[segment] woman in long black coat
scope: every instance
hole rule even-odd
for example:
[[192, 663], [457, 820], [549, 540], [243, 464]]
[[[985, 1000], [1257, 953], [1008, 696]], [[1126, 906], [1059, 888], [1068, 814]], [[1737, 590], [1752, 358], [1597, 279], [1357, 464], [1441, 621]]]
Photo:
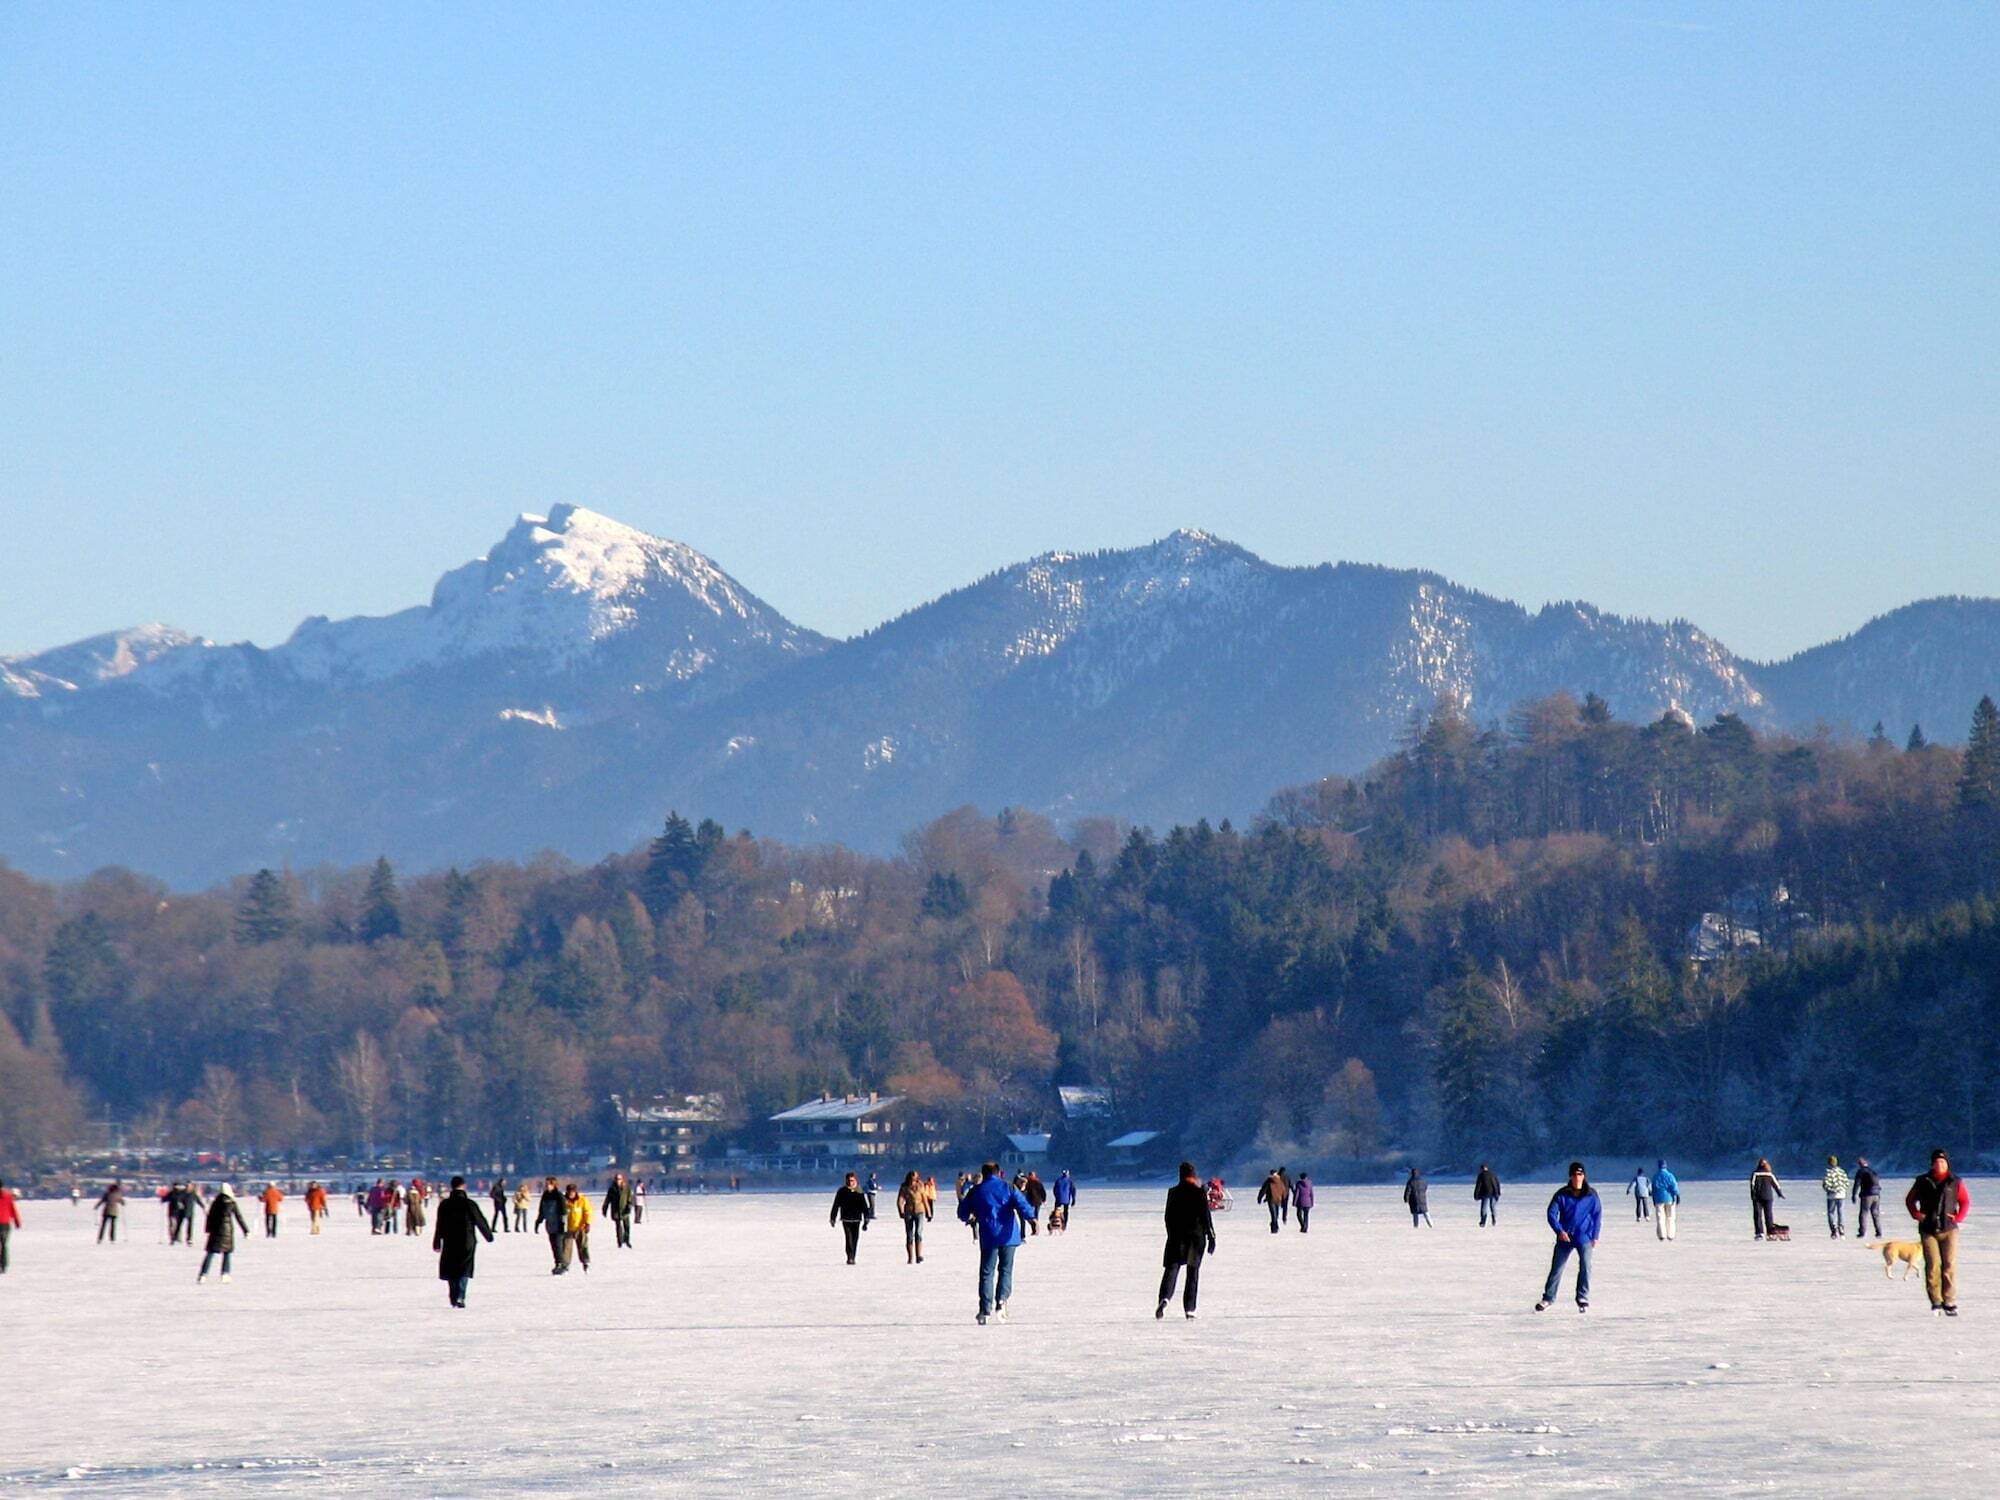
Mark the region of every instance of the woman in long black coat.
[[451, 1306], [464, 1309], [470, 1281], [474, 1275], [477, 1244], [481, 1236], [490, 1244], [495, 1236], [480, 1207], [466, 1194], [464, 1177], [454, 1176], [447, 1196], [437, 1208], [433, 1245], [439, 1256], [439, 1277], [447, 1282]]
[[224, 1184], [210, 1202], [205, 1221], [206, 1241], [204, 1255], [198, 1275], [198, 1283], [205, 1281], [212, 1261], [219, 1254], [221, 1259], [221, 1279], [226, 1282], [230, 1276], [236, 1229], [241, 1228], [247, 1237], [248, 1226], [238, 1207], [232, 1186]]

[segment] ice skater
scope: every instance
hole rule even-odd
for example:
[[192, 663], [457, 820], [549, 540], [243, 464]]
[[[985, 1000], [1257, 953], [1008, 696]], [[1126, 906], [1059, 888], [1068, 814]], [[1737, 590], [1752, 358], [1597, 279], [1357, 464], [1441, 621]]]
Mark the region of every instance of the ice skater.
[[1022, 1225], [1034, 1217], [1034, 1209], [1025, 1196], [1002, 1176], [998, 1163], [982, 1163], [980, 1182], [962, 1197], [957, 1211], [961, 1220], [976, 1226], [980, 1247], [978, 1324], [985, 1325], [991, 1317], [1003, 1322], [1007, 1321], [1006, 1305], [1011, 1296], [1015, 1254], [1023, 1239]]
[[439, 1256], [439, 1278], [447, 1283], [450, 1306], [463, 1309], [475, 1269], [477, 1247], [480, 1237], [492, 1244], [494, 1232], [478, 1205], [467, 1193], [463, 1176], [453, 1175], [448, 1193], [438, 1206], [432, 1246]]
[[1473, 1193], [1478, 1206], [1480, 1227], [1497, 1226], [1497, 1211], [1502, 1189], [1496, 1173], [1487, 1164], [1482, 1163], [1476, 1176]]
[[490, 1186], [489, 1197], [492, 1207], [489, 1226], [495, 1232], [509, 1232], [508, 1207], [508, 1194], [505, 1184], [504, 1177], [496, 1176]]
[[1637, 1166], [1626, 1191], [1634, 1200], [1635, 1221], [1644, 1221], [1650, 1214], [1650, 1183], [1643, 1166]]
[[559, 1190], [555, 1176], [548, 1176], [539, 1202], [535, 1226], [546, 1231], [552, 1255], [552, 1275], [560, 1275], [566, 1271], [564, 1252], [567, 1212], [564, 1196]]
[[923, 1262], [923, 1241], [924, 1227], [931, 1215], [922, 1183], [916, 1171], [910, 1170], [899, 1188], [896, 1200], [896, 1208], [905, 1230], [906, 1264], [917, 1264]]
[[97, 1202], [99, 1217], [97, 1242], [101, 1244], [108, 1238], [113, 1243], [117, 1242], [119, 1222], [122, 1217], [125, 1201], [125, 1193], [120, 1181], [114, 1179]]
[[1678, 1207], [1681, 1195], [1676, 1176], [1666, 1167], [1663, 1159], [1658, 1159], [1650, 1181], [1657, 1240], [1670, 1243], [1675, 1237]]
[[321, 1235], [327, 1217], [328, 1209], [328, 1195], [324, 1186], [315, 1179], [308, 1186], [305, 1196], [306, 1207], [308, 1211], [311, 1235]]
[[1933, 1149], [1929, 1170], [1914, 1181], [1905, 1199], [1906, 1209], [1918, 1225], [1924, 1266], [1926, 1289], [1934, 1313], [1957, 1317], [1955, 1264], [1957, 1230], [1970, 1209], [1969, 1189], [1952, 1171], [1946, 1151]]
[[6, 1188], [4, 1182], [0, 1180], [0, 1274], [5, 1274], [9, 1266], [9, 1241], [14, 1230], [23, 1227], [16, 1195]]
[[1308, 1231], [1308, 1221], [1315, 1197], [1309, 1174], [1302, 1172], [1293, 1187], [1291, 1198], [1298, 1230], [1302, 1235]]
[[1259, 1188], [1256, 1201], [1267, 1206], [1269, 1215], [1269, 1230], [1274, 1235], [1279, 1233], [1289, 1194], [1289, 1187], [1280, 1170], [1273, 1168]]
[[1574, 1290], [1578, 1312], [1587, 1312], [1589, 1303], [1592, 1252], [1600, 1237], [1602, 1208], [1600, 1199], [1588, 1181], [1583, 1162], [1571, 1162], [1567, 1182], [1552, 1195], [1547, 1212], [1548, 1221], [1556, 1236], [1550, 1267], [1541, 1298], [1535, 1304], [1536, 1313], [1547, 1309], [1556, 1299], [1565, 1262], [1574, 1254], [1579, 1262]]
[[[1859, 1156], [1851, 1185], [1851, 1198], [1857, 1204], [1856, 1233], [1858, 1238], [1881, 1239], [1880, 1210], [1881, 1180], [1865, 1156]], [[1867, 1227], [1872, 1222], [1872, 1231]]]
[[1412, 1166], [1402, 1194], [1403, 1200], [1411, 1215], [1413, 1228], [1421, 1226], [1432, 1227], [1427, 1208], [1428, 1184], [1417, 1167]]
[[844, 1236], [846, 1264], [855, 1265], [860, 1234], [865, 1227], [869, 1211], [868, 1196], [859, 1188], [857, 1173], [848, 1172], [833, 1198], [829, 1215], [829, 1225], [839, 1224]]
[[220, 1255], [220, 1279], [226, 1283], [230, 1278], [235, 1237], [238, 1229], [247, 1237], [250, 1230], [236, 1202], [233, 1185], [225, 1184], [219, 1187], [208, 1208], [205, 1227], [206, 1235], [204, 1256], [197, 1277], [198, 1285], [206, 1280], [212, 1262]]
[[1760, 1158], [1748, 1183], [1753, 1211], [1753, 1234], [1756, 1241], [1777, 1240], [1780, 1227], [1775, 1221], [1775, 1201], [1786, 1196], [1767, 1159]]
[[1851, 1184], [1848, 1174], [1842, 1168], [1837, 1155], [1829, 1155], [1822, 1181], [1822, 1185], [1826, 1200], [1826, 1214], [1830, 1238], [1843, 1238], [1845, 1231], [1843, 1215]]
[[[1183, 1269], [1187, 1273], [1181, 1302], [1186, 1320], [1197, 1318], [1199, 1275], [1204, 1256], [1215, 1252], [1216, 1238], [1207, 1194], [1192, 1163], [1184, 1161], [1179, 1165], [1179, 1180], [1167, 1193], [1164, 1214], [1166, 1240], [1155, 1311], [1155, 1319], [1163, 1319]], [[1305, 1187], [1306, 1179], [1302, 1173], [1300, 1185]]]
[[614, 1224], [616, 1248], [630, 1248], [632, 1244], [632, 1229], [635, 1201], [631, 1186], [622, 1172], [615, 1173], [607, 1189], [601, 1206], [604, 1213]]
[[1069, 1170], [1065, 1168], [1059, 1175], [1053, 1187], [1054, 1209], [1051, 1216], [1050, 1233], [1066, 1232], [1069, 1226], [1071, 1214], [1077, 1198], [1076, 1184]]
[[264, 1233], [266, 1238], [277, 1238], [279, 1224], [279, 1210], [285, 1196], [275, 1182], [268, 1182], [266, 1188], [260, 1196], [263, 1212]]
[[593, 1220], [593, 1210], [589, 1199], [579, 1191], [578, 1185], [573, 1182], [567, 1185], [564, 1198], [564, 1239], [561, 1266], [566, 1272], [573, 1258], [581, 1265], [581, 1269], [587, 1274], [590, 1268], [589, 1233]]

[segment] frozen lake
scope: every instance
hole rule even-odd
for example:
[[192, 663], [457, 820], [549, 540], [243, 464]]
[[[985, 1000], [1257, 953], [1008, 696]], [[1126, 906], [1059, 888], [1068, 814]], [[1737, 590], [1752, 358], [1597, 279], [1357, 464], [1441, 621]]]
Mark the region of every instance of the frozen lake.
[[1411, 1231], [1394, 1188], [1321, 1189], [1312, 1234], [1271, 1236], [1251, 1203], [1219, 1217], [1220, 1251], [1204, 1268], [1201, 1320], [1153, 1320], [1163, 1190], [1085, 1185], [1070, 1235], [1024, 1246], [1008, 1325], [975, 1326], [975, 1253], [968, 1232], [939, 1218], [924, 1266], [905, 1266], [899, 1225], [879, 1220], [850, 1270], [821, 1196], [658, 1197], [630, 1252], [598, 1228], [593, 1273], [552, 1279], [542, 1238], [510, 1235], [483, 1249], [468, 1311], [450, 1310], [426, 1241], [373, 1239], [348, 1203], [314, 1239], [294, 1197], [277, 1241], [263, 1241], [258, 1213], [230, 1285], [194, 1283], [199, 1251], [166, 1247], [154, 1204], [135, 1204], [122, 1245], [95, 1247], [89, 1207], [29, 1202], [0, 1301], [0, 1491], [103, 1495], [672, 1493], [833, 1495], [1338, 1494], [1993, 1494], [2000, 1488], [2000, 1259], [1982, 1230], [1996, 1185], [1978, 1182], [1959, 1260], [1963, 1318], [1933, 1319], [1918, 1284], [1885, 1281], [1879, 1255], [1825, 1237], [1815, 1183], [1791, 1187], [1791, 1244], [1753, 1244], [1741, 1184], [1689, 1184], [1677, 1243], [1661, 1246], [1608, 1183], [1591, 1313], [1533, 1311], [1551, 1240], [1540, 1214], [1554, 1183], [1509, 1186], [1500, 1230], [1477, 1230], [1468, 1186], [1433, 1187], [1434, 1230]]

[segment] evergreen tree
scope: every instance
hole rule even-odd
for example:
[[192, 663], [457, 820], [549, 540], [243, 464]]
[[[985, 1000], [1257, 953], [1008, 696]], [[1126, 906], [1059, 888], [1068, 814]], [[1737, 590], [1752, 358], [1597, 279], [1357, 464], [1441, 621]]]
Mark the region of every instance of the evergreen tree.
[[954, 871], [933, 874], [928, 881], [921, 908], [924, 915], [944, 920], [954, 920], [970, 910], [971, 901], [961, 877]]
[[1491, 1155], [1517, 1138], [1518, 1128], [1511, 1102], [1515, 1091], [1509, 1080], [1511, 1072], [1505, 1028], [1487, 979], [1476, 964], [1464, 961], [1453, 981], [1438, 994], [1438, 1025], [1434, 1073], [1440, 1103], [1445, 1151], [1457, 1157]]
[[1882, 721], [1876, 720], [1867, 742], [1870, 752], [1878, 752], [1893, 748]]
[[1923, 732], [1920, 723], [1913, 724], [1904, 749], [1910, 752], [1922, 751], [1928, 748], [1928, 741]]
[[2000, 808], [2000, 712], [1991, 696], [1983, 696], [1975, 708], [1958, 787], [1958, 803], [1965, 808], [1991, 809]]
[[296, 924], [294, 904], [286, 883], [269, 868], [261, 868], [253, 877], [236, 916], [237, 941], [247, 945], [259, 945], [283, 939], [294, 931]]
[[358, 933], [362, 941], [371, 944], [393, 937], [400, 937], [403, 931], [398, 891], [392, 866], [385, 856], [379, 858], [372, 868], [365, 891]]
[[642, 885], [647, 905], [656, 916], [664, 914], [697, 879], [710, 851], [721, 841], [721, 828], [704, 819], [702, 833], [715, 830], [706, 847], [693, 826], [676, 811], [670, 811], [661, 833], [650, 845]]

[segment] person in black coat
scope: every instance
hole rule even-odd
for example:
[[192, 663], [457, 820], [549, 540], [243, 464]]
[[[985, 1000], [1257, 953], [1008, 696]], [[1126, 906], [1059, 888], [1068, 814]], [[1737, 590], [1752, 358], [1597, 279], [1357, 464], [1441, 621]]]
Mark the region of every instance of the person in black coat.
[[1479, 1227], [1486, 1227], [1490, 1221], [1496, 1228], [1498, 1201], [1501, 1195], [1501, 1186], [1497, 1176], [1487, 1164], [1481, 1163], [1474, 1186], [1474, 1195], [1479, 1207]]
[[448, 1283], [450, 1305], [464, 1309], [470, 1281], [474, 1275], [477, 1245], [480, 1237], [491, 1243], [494, 1237], [491, 1226], [479, 1206], [465, 1192], [465, 1178], [455, 1175], [451, 1180], [449, 1193], [437, 1209], [432, 1248], [439, 1253], [439, 1277]]
[[834, 1196], [829, 1216], [829, 1225], [838, 1222], [843, 1230], [847, 1264], [855, 1265], [860, 1234], [871, 1212], [869, 1195], [859, 1188], [857, 1174], [849, 1172]]
[[235, 1233], [239, 1227], [247, 1237], [248, 1226], [238, 1207], [232, 1186], [225, 1184], [218, 1191], [209, 1206], [205, 1222], [206, 1238], [205, 1252], [197, 1278], [198, 1283], [205, 1281], [212, 1261], [219, 1253], [221, 1260], [220, 1277], [225, 1282], [230, 1279]]
[[1155, 1316], [1162, 1319], [1183, 1268], [1187, 1271], [1182, 1305], [1186, 1319], [1197, 1317], [1199, 1271], [1205, 1254], [1213, 1254], [1216, 1244], [1213, 1221], [1206, 1194], [1193, 1164], [1184, 1161], [1179, 1166], [1179, 1181], [1168, 1191], [1164, 1213], [1166, 1241]]
[[567, 1230], [567, 1204], [554, 1176], [545, 1177], [545, 1188], [540, 1198], [535, 1226], [546, 1230], [552, 1254], [552, 1274], [565, 1274], [563, 1251]]

